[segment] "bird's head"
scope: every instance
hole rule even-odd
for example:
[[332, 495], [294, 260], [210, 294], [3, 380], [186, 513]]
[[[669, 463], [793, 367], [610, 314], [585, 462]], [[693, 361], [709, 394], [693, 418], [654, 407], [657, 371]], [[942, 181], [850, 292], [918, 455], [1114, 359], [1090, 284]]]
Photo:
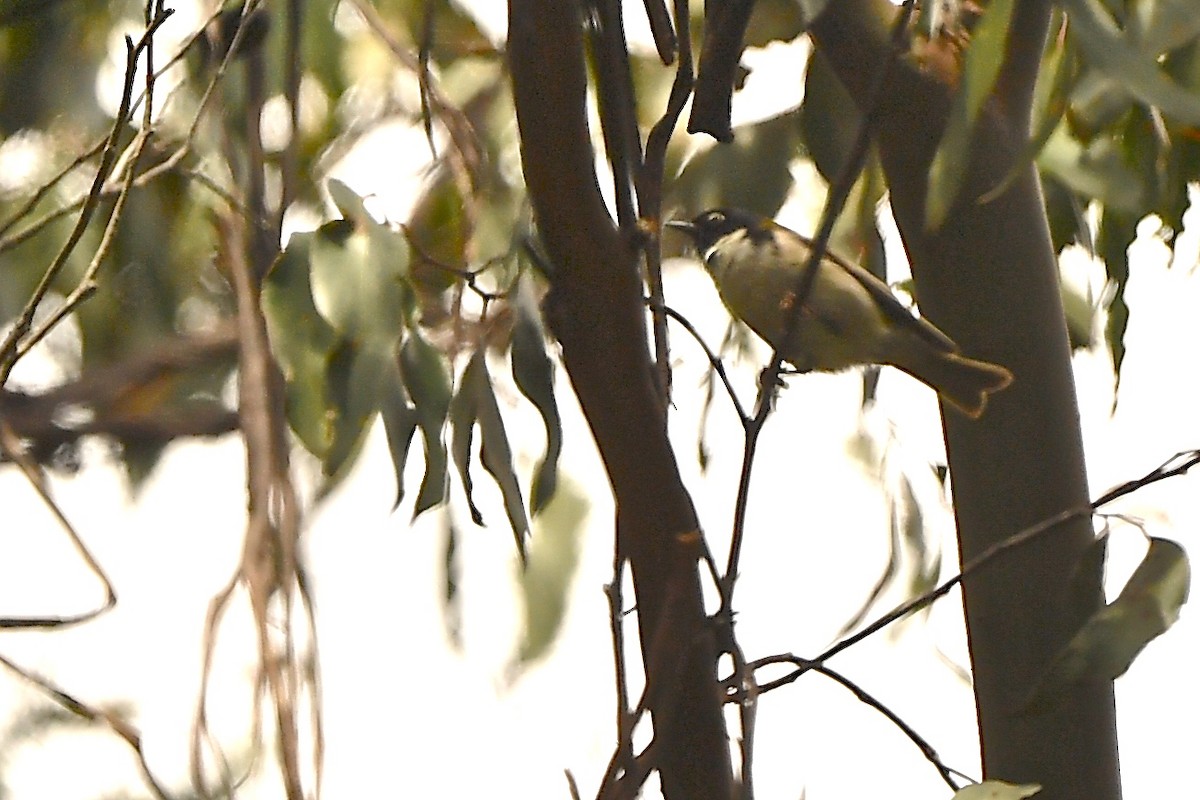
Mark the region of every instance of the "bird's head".
[[736, 209], [721, 208], [705, 211], [690, 220], [670, 220], [665, 223], [666, 227], [681, 231], [689, 237], [699, 253], [703, 256], [721, 239], [730, 234], [741, 231], [753, 242], [770, 237], [773, 223], [768, 219], [747, 211]]

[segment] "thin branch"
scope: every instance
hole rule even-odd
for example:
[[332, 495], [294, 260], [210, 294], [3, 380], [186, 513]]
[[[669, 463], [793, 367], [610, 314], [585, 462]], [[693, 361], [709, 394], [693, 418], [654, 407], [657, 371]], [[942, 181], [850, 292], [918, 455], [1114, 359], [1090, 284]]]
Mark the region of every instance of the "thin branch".
[[783, 335], [761, 377], [756, 410], [747, 433], [735, 508], [734, 526], [727, 567], [721, 589], [722, 605], [720, 613], [731, 614], [733, 592], [736, 583], [748, 503], [750, 478], [760, 433], [771, 411], [783, 364], [783, 353], [792, 351], [794, 341], [798, 333], [800, 314], [815, 283], [818, 265], [825, 256], [836, 220], [865, 162], [887, 78], [900, 50], [915, 3], [907, 0], [892, 26], [890, 39], [892, 46], [874, 71], [872, 82], [865, 98], [864, 113], [854, 141], [836, 181], [831, 185], [818, 231], [807, 263], [797, 279], [793, 295], [792, 313], [785, 317]]
[[[719, 377], [745, 431], [752, 421], [741, 403], [725, 369], [723, 361], [706, 343], [697, 330], [687, 318], [674, 309], [663, 305], [660, 309], [665, 316], [677, 322], [688, 332], [701, 348], [707, 357], [711, 368]], [[653, 308], [652, 300], [647, 299], [647, 303]]]
[[[644, 159], [634, 178], [640, 212], [646, 229], [643, 247], [651, 299], [652, 325], [655, 347], [655, 363], [661, 391], [665, 400], [670, 400], [671, 376], [669, 340], [664, 312], [665, 298], [662, 277], [661, 245], [662, 189], [668, 144], [694, 86], [694, 77], [690, 33], [687, 28], [690, 13], [688, 0], [674, 0], [675, 18], [681, 29], [677, 37], [679, 60], [666, 109], [647, 136]], [[652, 30], [655, 25], [656, 9], [661, 7], [663, 0], [646, 0]], [[656, 32], [655, 37], [662, 55], [664, 43], [661, 34]]]
[[[849, 690], [860, 701], [879, 712], [892, 723], [913, 742], [952, 790], [957, 791], [959, 787], [951, 778], [956, 775], [966, 777], [960, 772], [946, 765], [932, 746], [910, 725], [894, 711], [858, 685], [838, 672], [818, 663], [811, 662], [791, 654], [782, 654], [767, 657], [750, 662], [747, 666], [750, 670], [755, 671], [774, 664], [792, 664], [805, 669], [809, 669], [827, 677]], [[740, 699], [737, 691], [731, 691], [728, 695], [729, 702], [734, 702]], [[776, 686], [766, 685], [760, 690], [765, 693]]]
[[139, 768], [147, 785], [157, 800], [171, 800], [171, 796], [153, 775], [146, 758], [140, 731], [117, 714], [87, 703], [77, 698], [50, 681], [18, 665], [0, 654], [0, 664], [36, 687], [64, 709], [90, 722], [98, 722], [105, 725], [130, 746], [136, 755]]
[[[452, 104], [432, 81], [427, 81], [424, 92], [432, 112], [445, 127], [464, 168], [473, 185], [477, 183], [479, 166], [485, 157], [468, 117]], [[368, 0], [349, 0], [352, 7], [360, 14], [367, 25], [400, 63], [407, 69], [420, 76], [421, 72], [420, 59], [412, 54], [392, 33], [378, 11]]]
[[90, 621], [116, 606], [117, 600], [115, 588], [102, 567], [90, 551], [74, 527], [53, 498], [43, 470], [24, 452], [20, 441], [4, 417], [0, 417], [0, 451], [6, 459], [16, 463], [30, 484], [59, 524], [90, 571], [100, 579], [105, 593], [105, 601], [101, 606], [91, 611], [73, 616], [0, 618], [0, 629], [63, 628]]
[[31, 330], [35, 314], [55, 281], [62, 272], [99, 207], [103, 187], [117, 159], [118, 142], [130, 116], [133, 88], [136, 77], [137, 60], [150, 44], [156, 31], [174, 11], [168, 8], [153, 21], [136, 44], [126, 36], [126, 62], [121, 101], [113, 124], [101, 155], [101, 161], [82, 209], [70, 234], [45, 272], [22, 311], [17, 317], [0, 347], [0, 387], [6, 383], [16, 362], [20, 359], [22, 342]]
[[992, 545], [970, 560], [959, 573], [942, 584], [882, 616], [861, 631], [840, 641], [795, 671], [763, 686], [763, 693], [795, 680], [805, 673], [911, 613], [927, 606], [947, 594], [967, 577], [981, 570], [1003, 555], [1052, 532], [1060, 525], [1077, 518], [1095, 514], [1100, 507], [1154, 483], [1185, 474], [1200, 463], [1200, 449], [1179, 452], [1155, 469], [1143, 476], [1120, 485], [1084, 506], [1068, 509], [1045, 518]]

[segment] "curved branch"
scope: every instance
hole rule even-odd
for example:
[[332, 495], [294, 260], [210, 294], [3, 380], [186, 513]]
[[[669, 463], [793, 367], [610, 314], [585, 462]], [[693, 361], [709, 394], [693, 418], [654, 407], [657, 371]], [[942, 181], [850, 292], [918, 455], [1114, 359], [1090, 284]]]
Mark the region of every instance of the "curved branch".
[[655, 730], [654, 760], [667, 798], [729, 798], [732, 771], [716, 679], [716, 649], [705, 619], [698, 569], [702, 551], [696, 515], [667, 438], [665, 413], [647, 349], [642, 283], [637, 266], [636, 243], [624, 241], [610, 217], [600, 191], [585, 110], [587, 86], [581, 26], [576, 5], [549, 0], [509, 0], [508, 52], [526, 185], [545, 250], [556, 267], [546, 305], [547, 318], [562, 347], [563, 361], [599, 448], [617, 501], [617, 557], [630, 559], [639, 615], [639, 631], [647, 676], [646, 695]]

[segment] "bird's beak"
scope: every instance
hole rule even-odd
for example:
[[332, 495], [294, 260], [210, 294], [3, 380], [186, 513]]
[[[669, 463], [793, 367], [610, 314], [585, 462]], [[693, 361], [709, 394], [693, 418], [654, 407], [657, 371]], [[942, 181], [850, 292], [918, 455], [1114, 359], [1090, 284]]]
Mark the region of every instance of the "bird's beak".
[[679, 230], [690, 237], [694, 237], [696, 232], [696, 227], [692, 222], [684, 220], [669, 220], [664, 223], [664, 228]]

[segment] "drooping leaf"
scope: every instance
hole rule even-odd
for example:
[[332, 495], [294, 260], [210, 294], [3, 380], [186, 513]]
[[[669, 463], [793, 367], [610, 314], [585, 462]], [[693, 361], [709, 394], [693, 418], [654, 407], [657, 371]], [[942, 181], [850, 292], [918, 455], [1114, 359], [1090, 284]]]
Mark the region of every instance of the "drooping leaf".
[[449, 641], [457, 650], [462, 648], [462, 613], [459, 580], [459, 567], [457, 560], [459, 533], [455, 525], [451, 514], [445, 514], [445, 542], [442, 561], [443, 573], [443, 619]]
[[445, 501], [447, 494], [447, 454], [442, 432], [447, 416], [452, 393], [449, 368], [441, 354], [415, 330], [410, 330], [400, 350], [400, 370], [406, 388], [415, 408], [424, 443], [425, 471], [414, 510], [414, 518], [423, 512]]
[[473, 521], [478, 525], [484, 525], [483, 517], [474, 500], [470, 466], [472, 433], [477, 424], [481, 434], [480, 461], [500, 489], [504, 505], [521, 559], [525, 559], [525, 541], [529, 528], [524, 502], [512, 460], [511, 449], [486, 362], [486, 345], [476, 350], [463, 372], [457, 393], [451, 402], [449, 415], [453, 432], [452, 436], [451, 453], [465, 488]]
[[1136, 238], [1137, 216], [1122, 213], [1106, 207], [1100, 223], [1097, 239], [1097, 253], [1104, 261], [1108, 278], [1114, 289], [1114, 293], [1108, 309], [1108, 319], [1106, 337], [1111, 354], [1113, 369], [1119, 387], [1121, 368], [1125, 354], [1124, 337], [1128, 322], [1129, 312], [1125, 297], [1129, 274], [1128, 248]]
[[992, 0], [977, 23], [964, 59], [961, 79], [940, 144], [930, 167], [925, 212], [925, 227], [929, 230], [939, 229], [958, 197], [969, 160], [972, 135], [977, 119], [991, 93], [1004, 58], [1010, 20], [1014, 4], [1013, 0]]
[[1075, 56], [1071, 37], [1059, 37], [1053, 38], [1036, 81], [1032, 113], [1034, 128], [1033, 134], [1000, 183], [988, 192], [985, 198], [998, 196], [1033, 163], [1059, 125], [1067, 109], [1075, 71]]
[[330, 354], [326, 378], [330, 405], [326, 412], [326, 428], [329, 438], [329, 447], [322, 457], [322, 472], [327, 481], [320, 491], [323, 496], [340, 482], [354, 462], [364, 442], [369, 425], [378, 409], [388, 361], [392, 357], [389, 351], [363, 346], [350, 339], [342, 338]]
[[1176, 542], [1152, 537], [1147, 553], [1116, 600], [1093, 615], [1050, 664], [1025, 705], [1026, 712], [1037, 714], [1053, 708], [1066, 689], [1085, 680], [1113, 680], [1126, 672], [1135, 658], [1148, 643], [1168, 630], [1178, 618], [1180, 608], [1187, 599], [1190, 582], [1190, 568], [1185, 551]]
[[397, 491], [393, 511], [402, 501], [405, 495], [403, 474], [412, 440], [418, 424], [418, 415], [415, 407], [409, 400], [395, 359], [391, 359], [380, 392], [380, 410], [396, 479]]
[[530, 496], [530, 511], [535, 516], [541, 512], [554, 494], [557, 486], [557, 465], [562, 446], [562, 427], [554, 392], [554, 366], [546, 351], [545, 338], [528, 277], [522, 277], [514, 291], [512, 305], [515, 315], [511, 350], [512, 374], [519, 391], [536, 407], [543, 421], [546, 440], [546, 449], [536, 468]]
[[471, 448], [475, 424], [478, 417], [479, 397], [475, 383], [478, 369], [472, 369], [483, 353], [480, 349], [471, 359], [460, 380], [458, 389], [449, 405], [449, 420], [451, 428], [451, 438], [450, 453], [461, 480], [467, 500], [472, 520], [475, 525], [485, 525], [484, 518], [474, 499], [474, 486], [470, 471]]
[[503, 502], [519, 554], [524, 562], [526, 556], [525, 541], [529, 531], [529, 523], [518, 479], [513, 464], [511, 447], [486, 364], [485, 348], [481, 348], [471, 362], [478, 365], [476, 373], [472, 378], [477, 396], [477, 417], [481, 435], [480, 459], [485, 469], [493, 477], [501, 491]]

